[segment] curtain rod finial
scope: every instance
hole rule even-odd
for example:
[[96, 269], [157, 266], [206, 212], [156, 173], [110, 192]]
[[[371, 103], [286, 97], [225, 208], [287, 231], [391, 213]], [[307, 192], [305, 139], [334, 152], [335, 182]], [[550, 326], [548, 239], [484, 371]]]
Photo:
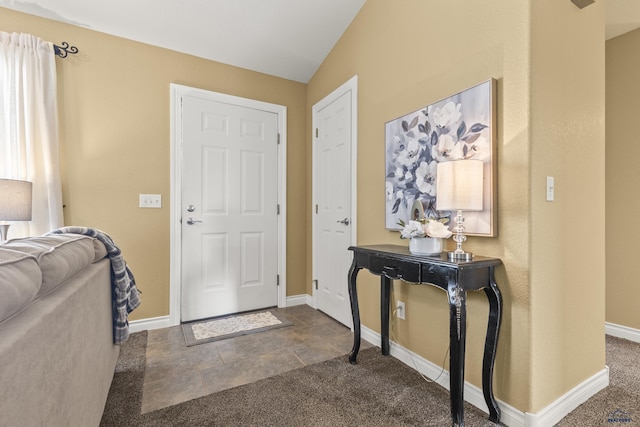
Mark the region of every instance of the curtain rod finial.
[[54, 54], [62, 58], [66, 58], [69, 54], [76, 54], [79, 52], [78, 48], [74, 46], [70, 46], [68, 42], [63, 42], [62, 41], [61, 46], [57, 45], [54, 44]]

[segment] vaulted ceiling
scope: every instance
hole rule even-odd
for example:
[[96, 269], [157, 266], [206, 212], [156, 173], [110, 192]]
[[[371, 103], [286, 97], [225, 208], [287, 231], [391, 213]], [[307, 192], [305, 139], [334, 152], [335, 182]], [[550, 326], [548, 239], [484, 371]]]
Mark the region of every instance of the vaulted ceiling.
[[[0, 6], [153, 45], [304, 83], [308, 82], [360, 9], [366, 0], [192, 0], [186, 1], [164, 0], [111, 0], [107, 2], [80, 0], [0, 0]], [[608, 39], [640, 27], [640, 0], [605, 0], [607, 18], [606, 35]]]
[[304, 83], [309, 80], [363, 5], [365, 0], [193, 0], [186, 1], [164, 0], [121, 0], [99, 1], [75, 0], [0, 0], [0, 6], [177, 51]]

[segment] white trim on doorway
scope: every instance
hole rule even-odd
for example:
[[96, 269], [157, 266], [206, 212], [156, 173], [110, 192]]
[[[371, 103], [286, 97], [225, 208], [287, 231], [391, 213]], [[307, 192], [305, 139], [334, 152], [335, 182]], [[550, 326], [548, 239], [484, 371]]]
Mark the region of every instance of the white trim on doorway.
[[170, 87], [170, 124], [171, 128], [170, 135], [170, 263], [169, 327], [180, 324], [181, 316], [181, 211], [182, 165], [182, 132], [181, 99], [186, 95], [202, 96], [217, 102], [222, 102], [243, 107], [257, 109], [277, 114], [278, 120], [279, 143], [278, 148], [278, 202], [280, 215], [278, 217], [278, 272], [279, 276], [278, 299], [278, 307], [287, 307], [286, 286], [286, 217], [287, 213], [286, 204], [286, 194], [287, 110], [285, 106], [219, 93], [172, 83]]
[[[350, 182], [351, 188], [351, 241], [353, 245], [357, 244], [357, 158], [358, 100], [358, 76], [355, 75], [313, 106], [312, 109], [312, 141], [314, 137], [313, 133], [317, 126], [317, 116], [320, 111], [346, 93], [350, 93], [351, 101], [351, 178]], [[312, 214], [312, 276], [314, 280], [312, 287], [312, 300], [309, 305], [316, 309], [318, 308], [316, 288], [317, 265], [315, 245], [317, 241], [316, 230], [316, 216]], [[316, 160], [316, 155], [312, 157], [312, 212], [315, 212], [315, 196], [317, 193], [315, 174], [317, 169]]]

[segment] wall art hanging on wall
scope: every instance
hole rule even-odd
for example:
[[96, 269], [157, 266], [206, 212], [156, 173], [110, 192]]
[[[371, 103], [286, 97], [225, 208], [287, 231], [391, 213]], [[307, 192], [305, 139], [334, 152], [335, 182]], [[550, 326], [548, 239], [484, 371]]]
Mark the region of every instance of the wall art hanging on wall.
[[400, 230], [399, 221], [406, 221], [411, 218], [412, 207], [417, 200], [422, 204], [425, 217], [452, 218], [451, 212], [437, 212], [436, 175], [437, 163], [466, 159], [482, 160], [484, 165], [483, 181], [483, 210], [478, 212], [465, 212], [466, 235], [496, 236], [495, 176], [496, 124], [496, 79], [491, 79], [406, 115], [390, 121], [385, 124], [386, 156], [385, 186], [386, 194], [386, 229]]

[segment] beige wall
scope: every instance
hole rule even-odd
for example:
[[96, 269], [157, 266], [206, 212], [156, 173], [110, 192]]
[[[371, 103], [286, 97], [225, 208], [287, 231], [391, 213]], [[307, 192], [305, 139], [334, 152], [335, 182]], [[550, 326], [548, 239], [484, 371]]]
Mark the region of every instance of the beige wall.
[[[530, 163], [529, 167], [531, 195], [530, 244], [532, 333], [531, 378], [532, 408], [544, 407], [558, 391], [570, 389], [602, 369], [605, 363], [604, 340], [605, 229], [604, 140], [605, 77], [604, 42], [604, 5], [602, 1], [580, 10], [568, 1], [534, 0], [532, 6], [531, 129]], [[545, 200], [546, 176], [555, 176], [555, 202]]]
[[606, 41], [606, 200], [607, 204], [606, 215], [606, 321], [635, 329], [640, 329], [640, 312], [637, 305], [640, 300], [640, 286], [634, 266], [637, 261], [636, 239], [640, 234], [640, 224], [636, 219], [636, 213], [640, 212], [640, 200], [637, 189], [640, 185], [640, 169], [636, 163], [636, 154], [640, 155], [640, 147], [636, 142], [636, 130], [640, 108], [640, 80], [637, 73], [640, 68], [640, 29]]
[[[495, 375], [496, 397], [525, 412], [537, 412], [604, 367], [604, 6], [598, 2], [581, 11], [568, 1], [546, 0], [447, 0], [369, 0], [307, 86], [128, 41], [83, 29], [0, 9], [0, 30], [32, 33], [52, 41], [68, 41], [80, 47], [81, 55], [59, 62], [65, 204], [68, 224], [95, 226], [111, 233], [121, 246], [144, 291], [144, 305], [133, 318], [160, 316], [168, 313], [169, 83], [174, 82], [288, 106], [288, 173], [288, 295], [311, 293], [311, 152], [310, 148], [311, 106], [354, 75], [359, 75], [358, 207], [358, 244], [387, 243], [407, 244], [384, 228], [384, 122], [492, 77], [498, 80], [498, 142], [496, 159], [498, 171], [498, 236], [493, 238], [470, 237], [465, 247], [474, 252], [503, 259], [504, 265], [497, 273], [505, 304]], [[391, 323], [397, 342], [439, 365], [446, 358], [448, 338], [448, 312], [445, 294], [438, 289], [396, 282], [393, 295], [406, 301], [406, 321]], [[482, 293], [471, 293], [468, 308], [467, 379], [479, 387], [487, 307]], [[360, 273], [361, 309], [365, 325], [378, 331], [378, 277]], [[137, 209], [137, 193], [162, 193], [166, 206], [158, 211]], [[556, 203], [544, 202], [544, 176], [556, 176]], [[306, 235], [293, 231], [305, 228]]]
[[[307, 95], [307, 121], [313, 105], [350, 77], [358, 74], [358, 244], [388, 243], [405, 244], [396, 233], [384, 230], [384, 123], [491, 77], [498, 79], [498, 236], [494, 238], [470, 237], [465, 247], [480, 254], [502, 258], [505, 266], [497, 271], [505, 308], [496, 364], [496, 396], [527, 413], [539, 411], [577, 384], [604, 368], [604, 223], [593, 225], [593, 215], [601, 219], [605, 211], [603, 198], [604, 10], [602, 4], [581, 11], [568, 1], [544, 0], [514, 2], [510, 0], [465, 1], [405, 0], [399, 1], [369, 0], [310, 82]], [[407, 321], [392, 321], [392, 331], [399, 343], [439, 365], [447, 353], [448, 311], [445, 294], [436, 288], [394, 283], [395, 298], [405, 300]], [[480, 386], [480, 364], [487, 312], [484, 294], [469, 295], [469, 322], [467, 379]], [[367, 326], [379, 332], [378, 278], [363, 272], [359, 278], [362, 317]], [[557, 201], [550, 205], [544, 201], [544, 176], [556, 175]], [[598, 189], [587, 211], [580, 196], [589, 187]], [[576, 127], [582, 117], [589, 119], [586, 128]], [[584, 255], [594, 240], [596, 250]], [[590, 233], [584, 233], [585, 222], [590, 221]], [[564, 68], [555, 71], [556, 60]], [[585, 37], [585, 46], [575, 49]], [[576, 220], [578, 228], [569, 227]]]
[[[169, 311], [170, 92], [171, 82], [287, 106], [288, 126], [287, 205], [288, 209], [287, 258], [287, 295], [305, 294], [305, 235], [295, 231], [306, 228], [305, 113], [306, 85], [111, 36], [101, 33], [0, 8], [0, 30], [7, 32], [26, 32], [57, 43], [66, 41], [79, 48], [79, 55], [57, 60], [58, 67], [60, 124], [65, 224], [96, 227], [109, 233], [121, 248], [142, 292], [142, 306], [131, 315], [132, 320], [167, 315]], [[138, 193], [160, 193], [163, 197], [163, 207], [159, 209], [138, 209]]]

